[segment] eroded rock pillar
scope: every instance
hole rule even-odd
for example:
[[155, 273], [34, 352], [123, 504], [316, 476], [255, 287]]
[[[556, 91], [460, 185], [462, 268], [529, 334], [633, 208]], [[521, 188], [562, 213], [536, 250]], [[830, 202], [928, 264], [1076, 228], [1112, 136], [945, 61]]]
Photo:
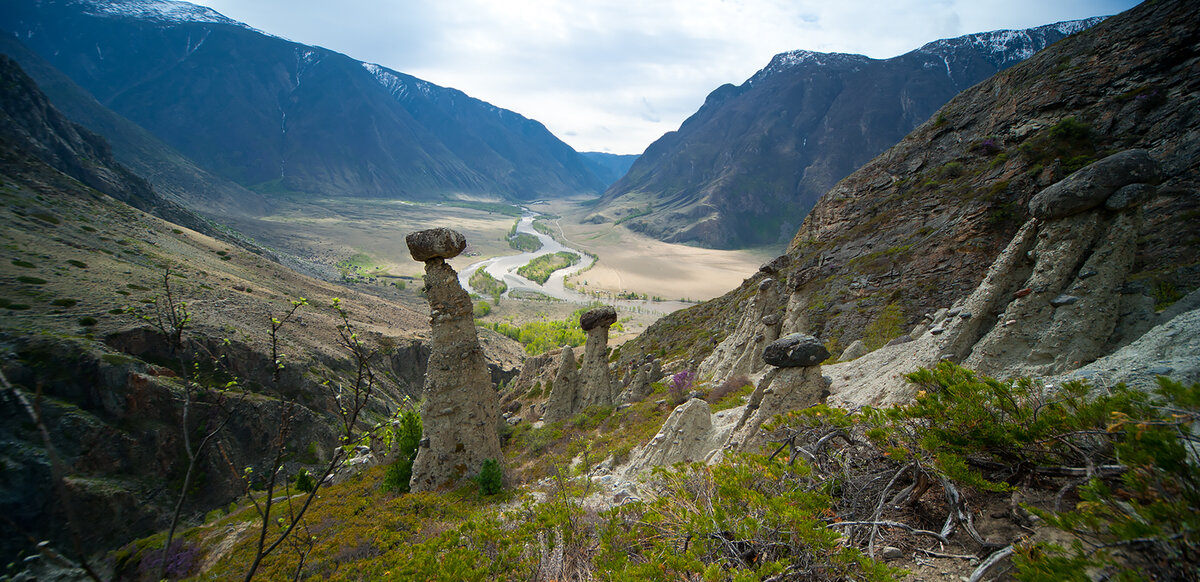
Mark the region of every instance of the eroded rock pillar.
[[616, 310], [611, 306], [604, 306], [586, 312], [581, 316], [580, 325], [587, 335], [581, 373], [581, 386], [579, 402], [579, 410], [595, 405], [610, 406], [614, 404], [613, 388], [609, 371], [607, 352], [608, 328], [617, 321]]
[[411, 485], [412, 491], [428, 491], [451, 485], [461, 478], [478, 473], [484, 459], [502, 460], [498, 431], [499, 405], [484, 355], [476, 334], [470, 297], [460, 285], [455, 270], [445, 262], [462, 252], [466, 244], [464, 235], [450, 229], [436, 228], [408, 234], [406, 242], [414, 259], [425, 263], [425, 291], [431, 310], [432, 345], [424, 383], [422, 408], [423, 436], [413, 467]]

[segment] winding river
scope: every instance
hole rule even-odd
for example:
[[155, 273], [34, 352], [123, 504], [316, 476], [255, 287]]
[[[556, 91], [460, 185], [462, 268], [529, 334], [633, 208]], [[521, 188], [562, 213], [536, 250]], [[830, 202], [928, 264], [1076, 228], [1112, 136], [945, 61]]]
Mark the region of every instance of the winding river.
[[[470, 292], [475, 292], [469, 285], [469, 278], [480, 268], [509, 287], [504, 296], [509, 297], [514, 290], [536, 292], [559, 300], [583, 304], [595, 302], [600, 299], [565, 288], [565, 278], [591, 266], [596, 259], [580, 251], [563, 245], [552, 237], [538, 232], [532, 226], [537, 214], [526, 212], [518, 222], [516, 232], [536, 236], [543, 246], [535, 252], [524, 252], [514, 255], [495, 257], [469, 265], [459, 273], [459, 279], [462, 286]], [[536, 257], [562, 251], [579, 254], [582, 261], [567, 268], [554, 271], [543, 286], [518, 274], [516, 270]], [[669, 313], [691, 305], [680, 301], [667, 301], [621, 300], [605, 299], [604, 303], [617, 307], [663, 313]]]

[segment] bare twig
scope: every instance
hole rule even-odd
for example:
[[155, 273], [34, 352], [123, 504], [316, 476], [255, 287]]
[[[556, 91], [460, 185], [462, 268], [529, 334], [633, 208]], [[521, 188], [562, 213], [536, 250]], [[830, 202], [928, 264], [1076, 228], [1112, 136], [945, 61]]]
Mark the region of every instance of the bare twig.
[[1010, 544], [992, 554], [977, 567], [968, 579], [968, 582], [979, 582], [987, 572], [989, 570], [1002, 560], [1012, 555], [1014, 551], [1014, 547]]
[[840, 527], [863, 526], [869, 525], [875, 528], [882, 527], [891, 527], [905, 530], [916, 535], [920, 535], [934, 538], [943, 543], [948, 543], [947, 538], [939, 533], [927, 530], [922, 530], [906, 524], [899, 522], [884, 520], [878, 521], [850, 521], [830, 523], [825, 527]]

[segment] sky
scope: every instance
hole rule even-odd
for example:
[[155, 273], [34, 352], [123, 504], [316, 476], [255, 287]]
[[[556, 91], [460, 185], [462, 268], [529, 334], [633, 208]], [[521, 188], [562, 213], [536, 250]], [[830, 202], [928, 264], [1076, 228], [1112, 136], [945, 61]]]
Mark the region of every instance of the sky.
[[1133, 0], [338, 0], [191, 0], [265, 32], [310, 45], [317, 45], [427, 80], [537, 120], [578, 151], [638, 154], [663, 134], [674, 130], [703, 104], [706, 95], [724, 83], [741, 84], [780, 52], [799, 49], [863, 54], [878, 59], [900, 55], [933, 40], [998, 29], [1021, 29], [1067, 20], [1120, 13], [1138, 3]]

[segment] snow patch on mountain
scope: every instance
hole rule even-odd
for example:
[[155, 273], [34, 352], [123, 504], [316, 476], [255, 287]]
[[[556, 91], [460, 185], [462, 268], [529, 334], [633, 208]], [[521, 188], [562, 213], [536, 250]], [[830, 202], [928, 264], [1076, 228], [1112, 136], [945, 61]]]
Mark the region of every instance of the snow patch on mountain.
[[767, 66], [755, 74], [749, 81], [752, 86], [756, 82], [781, 72], [803, 65], [809, 64], [819, 66], [845, 66], [850, 70], [858, 70], [858, 65], [871, 59], [863, 55], [843, 53], [825, 53], [806, 50], [795, 50], [775, 55]]
[[964, 48], [973, 48], [992, 58], [998, 66], [1004, 67], [1027, 59], [1050, 44], [1048, 33], [1053, 32], [1067, 36], [1077, 33], [1103, 21], [1105, 17], [1095, 17], [1086, 19], [1061, 22], [1023, 30], [1000, 30], [973, 34], [930, 42], [913, 52], [933, 55], [943, 60]]
[[181, 1], [165, 0], [84, 0], [81, 4], [85, 7], [83, 12], [89, 15], [107, 17], [121, 17], [172, 24], [197, 23], [221, 24], [235, 26], [259, 33], [266, 34], [245, 24], [227, 17], [209, 8]]

